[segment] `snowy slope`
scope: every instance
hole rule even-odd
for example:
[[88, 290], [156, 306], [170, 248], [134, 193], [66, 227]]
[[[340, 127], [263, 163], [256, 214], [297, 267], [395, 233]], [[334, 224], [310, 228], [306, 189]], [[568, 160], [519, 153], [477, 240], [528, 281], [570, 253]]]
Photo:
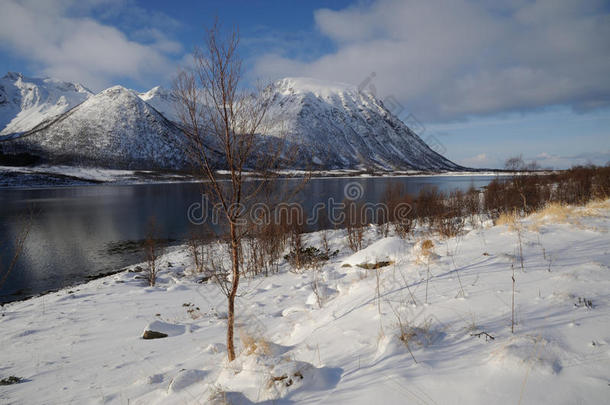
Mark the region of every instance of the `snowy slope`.
[[185, 158], [182, 149], [178, 144], [179, 134], [178, 128], [157, 111], [137, 96], [135, 92], [119, 86], [115, 86], [101, 92], [49, 123], [38, 127], [14, 141], [5, 144], [5, 148], [12, 148], [16, 151], [22, 150], [41, 155], [47, 160], [55, 163], [82, 164], [115, 168], [177, 168], [185, 166]]
[[321, 166], [321, 168], [362, 168], [371, 167], [389, 169], [454, 170], [461, 168], [433, 151], [412, 131], [386, 108], [381, 101], [371, 94], [357, 91], [356, 87], [345, 84], [325, 82], [307, 78], [288, 78], [277, 81], [273, 86], [273, 104], [269, 114], [268, 124], [270, 133], [277, 135], [285, 134], [288, 140], [301, 145], [300, 166]]
[[174, 99], [170, 90], [168, 90], [160, 86], [156, 86], [147, 92], [141, 93], [137, 93], [139, 97], [153, 107], [171, 121], [175, 122], [179, 121], [174, 103]]
[[[1, 377], [18, 376], [25, 382], [1, 387], [1, 403], [232, 404], [498, 404], [607, 404], [610, 363], [610, 235], [610, 201], [572, 209], [564, 224], [533, 216], [524, 220], [522, 234], [524, 271], [517, 264], [515, 295], [516, 325], [511, 334], [512, 280], [519, 236], [507, 226], [483, 226], [456, 238], [442, 239], [416, 231], [414, 240], [384, 239], [372, 228], [364, 235], [369, 248], [365, 260], [393, 259], [393, 264], [373, 271], [343, 264], [363, 260], [346, 247], [344, 230], [326, 231], [331, 248], [341, 251], [317, 271], [292, 272], [284, 263], [278, 275], [242, 279], [236, 306], [236, 342], [238, 357], [233, 363], [226, 363], [226, 298], [213, 282], [201, 282], [201, 275], [190, 273], [194, 269], [188, 247], [178, 248], [159, 258], [160, 275], [156, 287], [146, 287], [140, 272], [125, 272], [30, 300], [4, 305], [0, 319], [0, 345], [11, 349], [2, 351]], [[431, 238], [435, 255], [429, 263], [420, 259], [420, 238]], [[145, 328], [168, 333], [168, 338], [153, 340], [140, 339]], [[306, 235], [303, 244], [322, 248], [322, 232]], [[322, 293], [320, 306], [313, 297], [313, 279]]]
[[81, 85], [48, 78], [42, 79], [28, 78], [19, 73], [10, 72], [0, 79], [0, 136], [23, 133], [31, 129], [42, 122], [48, 120], [65, 112], [89, 98], [94, 94]]

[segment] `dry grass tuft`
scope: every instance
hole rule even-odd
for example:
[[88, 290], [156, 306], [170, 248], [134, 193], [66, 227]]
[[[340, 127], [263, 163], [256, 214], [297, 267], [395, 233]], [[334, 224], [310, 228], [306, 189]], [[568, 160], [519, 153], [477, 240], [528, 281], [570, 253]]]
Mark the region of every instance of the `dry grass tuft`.
[[584, 207], [574, 210], [574, 214], [575, 214], [581, 217], [599, 217], [605, 215], [600, 211], [604, 211], [610, 209], [610, 199], [601, 199], [597, 200], [593, 200], [586, 204]]
[[399, 330], [398, 338], [406, 345], [410, 347], [414, 344], [420, 347], [425, 347], [432, 343], [434, 339], [433, 333], [431, 331], [431, 326], [432, 322], [430, 319], [426, 319], [421, 324], [417, 326], [406, 324], [399, 322], [398, 326]]
[[518, 218], [519, 218], [518, 214], [516, 211], [517, 210], [509, 212], [502, 212], [499, 216], [495, 221], [495, 225], [500, 226], [504, 225], [508, 226], [509, 230], [514, 231], [517, 227]]
[[610, 209], [610, 199], [605, 200], [593, 200], [583, 206], [574, 206], [563, 203], [555, 202], [547, 203], [545, 207], [531, 216], [533, 221], [528, 228], [533, 231], [539, 231], [541, 224], [558, 223], [570, 224], [581, 228], [585, 228], [578, 219], [589, 217], [599, 217], [604, 215], [603, 211]]
[[246, 331], [240, 329], [240, 338], [246, 355], [256, 354], [261, 355], [271, 355], [271, 347], [268, 341], [262, 337], [253, 336]]
[[414, 262], [417, 264], [429, 264], [438, 258], [434, 250], [435, 246], [433, 241], [429, 239], [426, 239], [417, 243], [414, 249]]
[[557, 202], [551, 202], [546, 205], [543, 209], [538, 212], [535, 216], [541, 219], [544, 218], [551, 222], [558, 223], [567, 223], [571, 214], [575, 211], [568, 205]]
[[434, 243], [431, 240], [427, 239], [422, 242], [422, 254], [427, 255], [425, 256], [430, 255], [431, 252], [434, 247]]

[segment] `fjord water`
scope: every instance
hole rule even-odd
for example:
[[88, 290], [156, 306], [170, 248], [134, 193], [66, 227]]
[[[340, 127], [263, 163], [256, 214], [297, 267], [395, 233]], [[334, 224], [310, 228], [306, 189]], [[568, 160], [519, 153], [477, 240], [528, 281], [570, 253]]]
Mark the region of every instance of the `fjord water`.
[[[144, 260], [143, 253], [129, 247], [129, 242], [145, 240], [150, 219], [154, 217], [159, 238], [180, 243], [194, 227], [188, 220], [187, 211], [193, 203], [201, 202], [201, 185], [194, 183], [171, 183], [135, 185], [104, 185], [39, 189], [0, 189], [0, 264], [5, 270], [11, 260], [15, 240], [31, 217], [30, 232], [19, 260], [0, 291], [0, 304], [85, 281], [88, 277], [116, 270]], [[345, 188], [356, 183], [364, 193], [360, 201], [378, 203], [389, 184], [402, 184], [407, 192], [415, 194], [423, 187], [436, 186], [441, 190], [466, 189], [472, 186], [481, 188], [494, 178], [489, 176], [427, 176], [416, 177], [313, 178], [305, 185], [298, 202], [305, 208], [305, 216], [316, 203], [326, 203], [331, 198], [336, 202], [343, 201]], [[281, 180], [279, 186], [289, 188], [300, 180]]]

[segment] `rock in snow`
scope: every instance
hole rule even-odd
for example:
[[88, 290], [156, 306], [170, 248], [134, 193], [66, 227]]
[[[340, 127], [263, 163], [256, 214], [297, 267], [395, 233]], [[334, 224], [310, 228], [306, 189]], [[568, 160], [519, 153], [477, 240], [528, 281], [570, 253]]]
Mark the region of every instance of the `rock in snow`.
[[167, 334], [160, 332], [148, 330], [145, 330], [141, 338], [147, 340], [164, 338], [168, 336]]
[[186, 329], [184, 325], [180, 325], [172, 324], [165, 322], [156, 320], [152, 322], [147, 325], [144, 331], [142, 338], [145, 339], [156, 339], [160, 338], [176, 336], [180, 335], [184, 333]]

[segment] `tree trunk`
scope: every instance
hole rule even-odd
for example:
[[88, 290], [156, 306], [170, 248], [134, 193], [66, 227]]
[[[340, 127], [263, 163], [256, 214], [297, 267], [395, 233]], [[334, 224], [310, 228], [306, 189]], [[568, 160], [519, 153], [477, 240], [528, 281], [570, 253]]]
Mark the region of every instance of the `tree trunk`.
[[227, 349], [229, 362], [235, 360], [234, 335], [234, 305], [239, 283], [239, 243], [235, 227], [235, 224], [231, 223], [230, 228], [232, 259], [232, 284], [230, 292], [228, 296], [227, 343]]

